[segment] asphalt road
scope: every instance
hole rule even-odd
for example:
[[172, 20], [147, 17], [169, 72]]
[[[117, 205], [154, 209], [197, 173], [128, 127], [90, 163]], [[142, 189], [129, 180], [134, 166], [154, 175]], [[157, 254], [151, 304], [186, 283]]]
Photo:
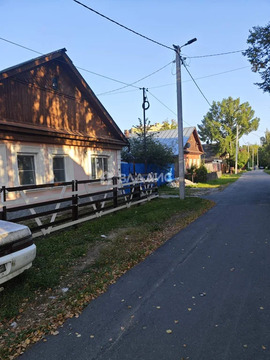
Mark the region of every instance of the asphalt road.
[[127, 273], [103, 295], [91, 303], [79, 317], [69, 320], [60, 331], [59, 336], [49, 336], [47, 342], [40, 342], [28, 350], [20, 359], [29, 360], [35, 359], [118, 360], [247, 360], [270, 360], [270, 176], [258, 170], [244, 174], [239, 180], [221, 192], [216, 193], [210, 197], [218, 204], [208, 212], [171, 239], [143, 262]]

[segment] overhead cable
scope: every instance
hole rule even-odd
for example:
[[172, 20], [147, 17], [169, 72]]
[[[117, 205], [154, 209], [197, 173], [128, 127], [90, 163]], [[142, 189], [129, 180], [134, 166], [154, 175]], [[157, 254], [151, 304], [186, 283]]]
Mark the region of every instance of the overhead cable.
[[[87, 72], [100, 77], [116, 82], [122, 84], [126, 86], [131, 86], [135, 88], [140, 89], [140, 88], [131, 84], [128, 84], [124, 82], [107, 76], [91, 71], [87, 69], [76, 66], [77, 69]], [[32, 49], [15, 42], [5, 39], [0, 37], [0, 39], [9, 43], [25, 49], [36, 53], [40, 55], [45, 55], [45, 54]], [[55, 60], [61, 62], [62, 62], [61, 60], [57, 59]]]
[[37, 51], [27, 47], [11, 41], [7, 39], [0, 37], [0, 40], [7, 42], [14, 45], [18, 46], [27, 50], [31, 51], [40, 55], [43, 55], [43, 53]]
[[123, 25], [116, 21], [93, 9], [82, 3], [77, 0], [72, 0], [75, 2], [89, 10], [117, 25], [137, 35], [141, 37], [158, 45], [174, 51], [174, 49], [164, 44], [150, 38], [127, 27], [128, 26]]
[[[148, 93], [154, 98], [162, 105], [171, 112], [175, 115], [177, 116], [177, 113], [172, 110], [165, 104], [152, 93], [149, 91], [149, 90], [148, 88]], [[187, 125], [192, 126], [192, 125], [188, 123], [184, 120], [182, 121], [185, 122]]]
[[136, 81], [131, 83], [130, 85], [126, 85], [122, 87], [109, 91], [98, 94], [96, 95], [99, 96], [109, 94], [113, 92], [115, 92], [119, 90], [121, 90], [130, 86], [132, 86], [137, 83], [138, 83], [155, 74], [162, 70], [174, 62], [172, 61], [170, 62], [164, 66], [155, 71], [148, 75], [143, 77]]
[[211, 105], [210, 103], [200, 88], [191, 74], [184, 63], [183, 61], [183, 65], [191, 78], [194, 83], [204, 98], [209, 105], [210, 107]]
[[238, 50], [236, 51], [226, 52], [222, 53], [212, 54], [197, 56], [186, 56], [184, 57], [191, 58], [200, 58], [211, 57], [220, 56], [232, 54], [242, 52], [246, 50]]

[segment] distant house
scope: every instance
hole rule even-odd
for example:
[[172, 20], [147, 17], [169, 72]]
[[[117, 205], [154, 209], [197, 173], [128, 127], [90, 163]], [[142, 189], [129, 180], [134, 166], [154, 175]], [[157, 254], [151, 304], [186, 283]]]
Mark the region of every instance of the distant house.
[[[201, 157], [204, 152], [196, 129], [195, 127], [188, 127], [183, 129], [183, 139], [184, 151], [185, 169], [189, 169], [193, 165], [199, 167], [201, 164]], [[166, 130], [157, 132], [153, 132], [154, 138], [162, 144], [172, 148], [174, 154], [176, 158], [175, 169], [176, 177], [179, 172], [178, 169], [178, 129], [174, 129], [172, 130]]]
[[202, 158], [204, 162], [205, 166], [209, 172], [226, 172], [228, 167], [226, 159], [228, 158], [228, 154], [224, 153], [220, 155], [217, 154], [218, 152], [216, 144], [202, 144], [204, 152]]
[[63, 181], [92, 179], [99, 178], [107, 172], [111, 175], [119, 175], [121, 170], [121, 148], [128, 145], [127, 139], [95, 95], [66, 54], [66, 49], [62, 49], [25, 62], [4, 70], [0, 72], [0, 184], [8, 186], [29, 185]]

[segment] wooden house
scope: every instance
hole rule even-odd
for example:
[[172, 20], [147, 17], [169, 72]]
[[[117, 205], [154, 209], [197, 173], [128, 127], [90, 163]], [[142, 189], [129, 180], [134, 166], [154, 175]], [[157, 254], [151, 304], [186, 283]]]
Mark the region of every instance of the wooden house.
[[[185, 170], [189, 169], [193, 165], [199, 167], [201, 164], [201, 157], [204, 152], [197, 131], [195, 127], [188, 127], [183, 129], [183, 138], [184, 152]], [[179, 172], [178, 168], [179, 164], [178, 163], [178, 129], [173, 129], [171, 130], [167, 130], [155, 132], [153, 134], [154, 138], [162, 144], [172, 148], [174, 154], [176, 159], [175, 164], [175, 173], [177, 177]]]
[[61, 49], [4, 70], [0, 72], [0, 184], [8, 186], [30, 185], [73, 180], [85, 180], [99, 178], [106, 173], [110, 176], [119, 175], [121, 170], [121, 149], [129, 143], [124, 135], [83, 78], [66, 53], [66, 49]]

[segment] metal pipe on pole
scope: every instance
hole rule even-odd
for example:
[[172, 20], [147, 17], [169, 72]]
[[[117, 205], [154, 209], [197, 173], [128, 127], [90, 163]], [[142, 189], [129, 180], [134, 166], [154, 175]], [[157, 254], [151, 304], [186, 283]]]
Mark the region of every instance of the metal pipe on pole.
[[177, 112], [178, 134], [178, 156], [179, 178], [179, 195], [180, 199], [185, 199], [185, 169], [184, 156], [183, 133], [183, 126], [182, 103], [182, 98], [181, 75], [181, 67], [182, 61], [181, 52], [181, 48], [194, 42], [198, 40], [194, 37], [181, 47], [177, 45], [173, 45], [176, 53], [176, 76], [177, 98]]

